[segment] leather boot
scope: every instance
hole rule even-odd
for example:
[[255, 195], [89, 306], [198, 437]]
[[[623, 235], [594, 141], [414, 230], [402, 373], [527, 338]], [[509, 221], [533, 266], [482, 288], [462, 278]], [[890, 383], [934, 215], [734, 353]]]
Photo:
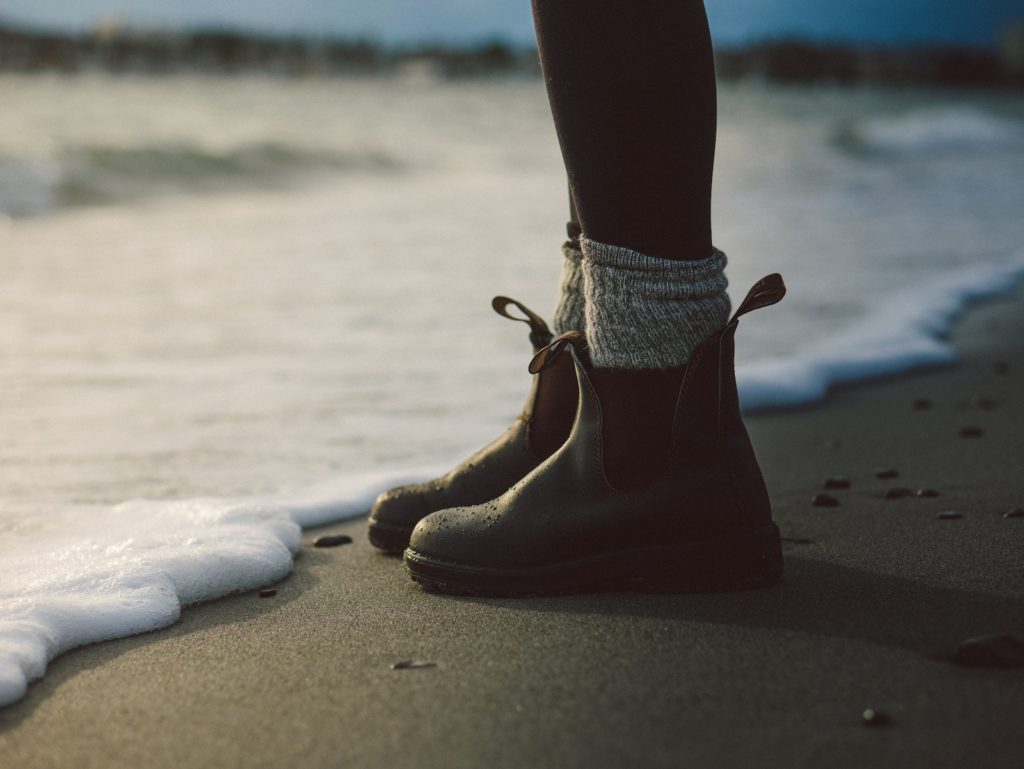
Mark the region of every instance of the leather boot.
[[771, 274], [756, 284], [726, 326], [702, 343], [682, 372], [665, 456], [656, 476], [640, 487], [616, 488], [605, 473], [601, 399], [592, 383], [579, 335], [565, 334], [536, 356], [530, 370], [543, 371], [568, 356], [575, 364], [580, 401], [571, 435], [563, 446], [522, 480], [491, 502], [440, 511], [426, 517], [416, 527], [403, 559], [413, 579], [428, 589], [459, 594], [517, 596], [578, 592], [602, 588], [634, 588], [663, 592], [697, 592], [736, 590], [769, 586], [781, 579], [782, 563], [779, 533], [772, 519], [766, 487], [740, 414], [734, 371], [734, 336], [740, 316], [779, 301], [786, 291], [780, 276]]
[[[567, 357], [534, 377], [532, 388], [523, 410], [504, 434], [443, 476], [423, 483], [406, 485], [383, 492], [375, 501], [369, 517], [369, 540], [376, 547], [389, 553], [401, 553], [406, 547], [414, 527], [423, 517], [437, 510], [486, 502], [501, 494], [535, 468], [563, 444], [571, 429], [577, 402], [577, 384], [571, 361]], [[495, 297], [491, 306], [502, 316], [529, 324], [531, 341], [535, 354], [552, 342], [552, 334], [543, 320], [522, 304], [506, 297]], [[509, 312], [510, 305], [519, 309], [526, 317], [516, 317]]]

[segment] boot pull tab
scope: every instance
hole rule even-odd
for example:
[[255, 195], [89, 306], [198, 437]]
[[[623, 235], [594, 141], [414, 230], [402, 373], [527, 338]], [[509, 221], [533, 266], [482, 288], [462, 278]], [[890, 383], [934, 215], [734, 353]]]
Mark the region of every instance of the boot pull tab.
[[567, 347], [571, 346], [581, 354], [586, 347], [584, 335], [580, 332], [572, 331], [564, 334], [536, 353], [529, 365], [529, 373], [537, 374], [554, 364]]
[[[504, 296], [497, 296], [492, 299], [492, 307], [496, 313], [512, 320], [527, 323], [530, 328], [530, 340], [536, 350], [551, 345], [553, 335], [543, 319], [527, 307], [518, 301]], [[525, 317], [519, 317], [509, 312], [509, 305], [515, 306]]]
[[785, 296], [786, 288], [780, 273], [773, 273], [756, 282], [731, 318], [728, 325], [736, 323], [739, 317], [752, 311], [778, 303]]

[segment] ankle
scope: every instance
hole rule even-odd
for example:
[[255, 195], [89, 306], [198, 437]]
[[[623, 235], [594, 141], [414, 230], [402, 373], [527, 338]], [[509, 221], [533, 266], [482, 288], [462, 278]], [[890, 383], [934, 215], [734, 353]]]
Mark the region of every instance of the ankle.
[[640, 488], [648, 485], [663, 475], [666, 469], [672, 442], [672, 430], [676, 405], [685, 367], [666, 369], [628, 369], [596, 368], [590, 370], [589, 376], [601, 402], [603, 460], [605, 476], [614, 488], [624, 490]]

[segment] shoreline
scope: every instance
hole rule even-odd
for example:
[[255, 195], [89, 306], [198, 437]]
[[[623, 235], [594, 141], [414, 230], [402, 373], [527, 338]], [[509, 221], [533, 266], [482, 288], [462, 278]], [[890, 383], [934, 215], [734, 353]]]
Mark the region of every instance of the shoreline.
[[[355, 543], [328, 551], [303, 547], [293, 573], [270, 599], [245, 593], [189, 607], [177, 624], [165, 630], [77, 649], [58, 657], [22, 701], [0, 711], [0, 751], [19, 767], [80, 766], [379, 766], [399, 762], [408, 766], [704, 765], [871, 766], [962, 766], [983, 756], [986, 766], [1018, 766], [1024, 757], [1017, 715], [1024, 703], [1020, 671], [962, 669], [949, 664], [951, 652], [964, 637], [987, 632], [1024, 634], [1024, 589], [1020, 569], [1024, 520], [1001, 517], [1010, 506], [1024, 506], [1019, 470], [1024, 453], [1024, 401], [1018, 393], [1024, 367], [1024, 292], [968, 310], [952, 332], [958, 363], [835, 389], [812, 407], [762, 412], [747, 419], [786, 542], [787, 578], [779, 589], [722, 596], [655, 596], [615, 593], [527, 600], [454, 599], [422, 593], [401, 572], [399, 562], [371, 551], [362, 518], [316, 530], [350, 534]], [[834, 492], [840, 507], [819, 509], [808, 504], [826, 476], [849, 476], [852, 489]], [[937, 498], [883, 499], [892, 487], [937, 489]], [[867, 730], [859, 720], [867, 706], [887, 712], [891, 725]], [[412, 659], [436, 664], [423, 670], [391, 670], [391, 664]], [[875, 479], [879, 467], [896, 467], [898, 479]], [[958, 437], [968, 425], [983, 429], [981, 438]], [[949, 509], [963, 513], [959, 521], [935, 518]], [[917, 399], [929, 399], [930, 409], [913, 408]]]

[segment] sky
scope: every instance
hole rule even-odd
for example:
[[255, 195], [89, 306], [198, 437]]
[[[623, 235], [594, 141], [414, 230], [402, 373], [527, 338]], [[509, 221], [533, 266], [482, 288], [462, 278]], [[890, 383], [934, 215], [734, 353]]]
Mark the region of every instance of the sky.
[[[388, 43], [428, 40], [462, 42], [497, 37], [528, 44], [534, 40], [529, 0], [0, 0], [0, 19], [50, 27], [77, 29], [90, 28], [103, 20], [120, 19], [138, 26], [227, 26], [251, 30], [310, 34], [365, 35]], [[706, 0], [715, 41], [729, 43], [792, 34], [808, 37], [888, 43], [923, 42], [958, 43], [983, 47], [995, 46], [1001, 26], [1010, 19], [1024, 20], [1024, 0]]]

